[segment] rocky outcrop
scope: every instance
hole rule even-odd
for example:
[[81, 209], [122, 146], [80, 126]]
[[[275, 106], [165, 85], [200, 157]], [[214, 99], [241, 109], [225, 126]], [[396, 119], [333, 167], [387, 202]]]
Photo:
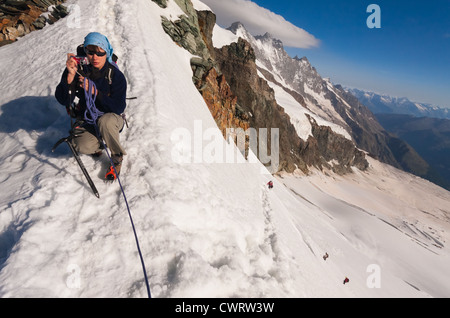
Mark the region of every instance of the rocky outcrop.
[[[232, 91], [238, 96], [238, 102], [249, 115], [251, 127], [256, 129], [265, 128], [278, 128], [280, 137], [279, 146], [279, 169], [291, 172], [298, 168], [306, 172], [307, 168], [306, 164], [297, 151], [290, 152], [293, 149], [298, 150], [302, 143], [283, 108], [276, 104], [274, 93], [265, 80], [261, 79], [258, 75], [255, 60], [255, 52], [248, 42], [240, 38], [237, 43], [233, 43], [220, 49], [216, 49], [216, 60], [221, 70], [229, 80]], [[271, 143], [268, 139], [268, 149], [271, 153]]]
[[[180, 6], [186, 14], [179, 17], [177, 20], [173, 21], [164, 16], [161, 17], [162, 21], [162, 26], [164, 30], [172, 39], [177, 44], [197, 57], [191, 58], [191, 65], [193, 72], [193, 82], [199, 87], [201, 87], [200, 81], [202, 81], [211, 68], [215, 66], [213, 57], [211, 54], [212, 40], [212, 28], [215, 23], [215, 15], [212, 17], [205, 13], [195, 11], [192, 5], [188, 6], [184, 0], [178, 0]], [[214, 21], [208, 21], [211, 17]], [[210, 26], [212, 22], [212, 27]]]
[[198, 21], [199, 26], [202, 37], [203, 42], [205, 43], [211, 58], [215, 60], [215, 52], [212, 39], [213, 35], [213, 30], [215, 26], [216, 22], [216, 16], [213, 12], [209, 11], [197, 11]]
[[227, 137], [227, 128], [240, 128], [245, 131], [250, 127], [248, 115], [237, 105], [237, 97], [232, 92], [223, 74], [219, 75], [215, 68], [211, 68], [205, 75], [202, 81], [197, 82], [203, 86], [199, 89], [210, 111], [218, 126], [221, 130], [224, 137]]
[[151, 0], [157, 4], [162, 8], [167, 8], [167, 0]]
[[179, 20], [173, 21], [170, 20], [165, 17], [162, 17], [162, 25], [165, 31], [173, 40], [173, 41], [193, 54], [197, 54], [202, 52], [203, 50], [202, 46], [203, 44], [196, 40], [199, 35], [199, 29], [197, 25], [195, 25], [191, 19], [185, 15], [182, 15]]
[[309, 137], [307, 141], [308, 145], [299, 151], [308, 165], [315, 166], [319, 160], [321, 165], [339, 174], [351, 173], [352, 167], [355, 167], [361, 170], [366, 170], [369, 166], [367, 161], [363, 152], [357, 149], [352, 142], [341, 135], [334, 133], [330, 127], [318, 125], [314, 118], [306, 114], [311, 124], [313, 138]]
[[[19, 38], [35, 30], [42, 29], [47, 23], [51, 24], [64, 17], [68, 14], [66, 6], [62, 5], [65, 0], [10, 0], [0, 1], [0, 46], [14, 42]], [[48, 12], [50, 6], [54, 6], [52, 11], [46, 18], [42, 15], [44, 12]]]
[[185, 14], [178, 17], [178, 19], [174, 21], [169, 20], [166, 16], [162, 16], [162, 26], [165, 31], [172, 39], [176, 43], [194, 55], [200, 56], [207, 61], [210, 57], [210, 53], [201, 35], [198, 15], [190, 0], [175, 0]]

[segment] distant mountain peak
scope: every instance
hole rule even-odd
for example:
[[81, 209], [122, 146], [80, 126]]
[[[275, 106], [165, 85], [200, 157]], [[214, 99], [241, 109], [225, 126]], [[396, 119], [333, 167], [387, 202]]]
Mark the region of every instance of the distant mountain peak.
[[275, 39], [271, 33], [267, 32], [263, 35], [257, 35], [256, 34], [255, 39], [265, 41], [270, 41], [275, 40]]
[[245, 29], [245, 26], [239, 21], [235, 22], [226, 30], [228, 30], [236, 34], [236, 31], [239, 29], [243, 29], [241, 28]]
[[244, 24], [239, 21], [232, 23], [232, 25], [226, 30], [228, 30], [235, 34], [239, 36], [241, 36], [248, 40], [250, 39], [254, 39], [259, 41], [263, 43], [271, 43], [274, 48], [280, 50], [284, 50], [284, 46], [282, 41], [278, 39], [277, 39], [269, 32], [267, 32], [263, 35], [254, 35], [249, 32], [244, 25]]
[[259, 36], [259, 35], [254, 37], [255, 39], [260, 41], [264, 43], [272, 43], [272, 44], [275, 49], [284, 50], [284, 46], [281, 40], [274, 38], [273, 35], [268, 32], [266, 32], [263, 36]]

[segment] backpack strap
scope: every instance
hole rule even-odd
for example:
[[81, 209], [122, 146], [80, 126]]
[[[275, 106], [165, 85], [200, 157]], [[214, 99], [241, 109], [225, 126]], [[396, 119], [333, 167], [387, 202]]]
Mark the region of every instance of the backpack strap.
[[110, 86], [112, 85], [112, 81], [114, 74], [114, 69], [115, 67], [109, 64], [108, 67], [108, 71], [106, 72], [106, 76], [105, 78], [107, 79]]

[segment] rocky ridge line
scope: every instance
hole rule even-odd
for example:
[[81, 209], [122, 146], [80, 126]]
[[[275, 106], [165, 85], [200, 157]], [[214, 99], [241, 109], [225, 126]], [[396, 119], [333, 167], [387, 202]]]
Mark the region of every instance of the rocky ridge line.
[[[0, 46], [15, 42], [19, 38], [33, 31], [44, 28], [47, 23], [52, 24], [61, 18], [63, 18], [68, 15], [67, 8], [62, 4], [66, 0], [4, 0], [0, 2]], [[48, 12], [47, 17], [42, 14]], [[48, 11], [52, 8], [51, 12]]]

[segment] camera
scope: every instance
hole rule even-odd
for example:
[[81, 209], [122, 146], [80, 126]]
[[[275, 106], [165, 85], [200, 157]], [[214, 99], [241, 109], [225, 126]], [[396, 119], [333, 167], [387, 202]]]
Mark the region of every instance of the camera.
[[88, 65], [89, 63], [89, 62], [88, 58], [84, 56], [85, 57], [81, 56], [73, 56], [75, 57], [71, 57], [76, 61], [77, 65]]

